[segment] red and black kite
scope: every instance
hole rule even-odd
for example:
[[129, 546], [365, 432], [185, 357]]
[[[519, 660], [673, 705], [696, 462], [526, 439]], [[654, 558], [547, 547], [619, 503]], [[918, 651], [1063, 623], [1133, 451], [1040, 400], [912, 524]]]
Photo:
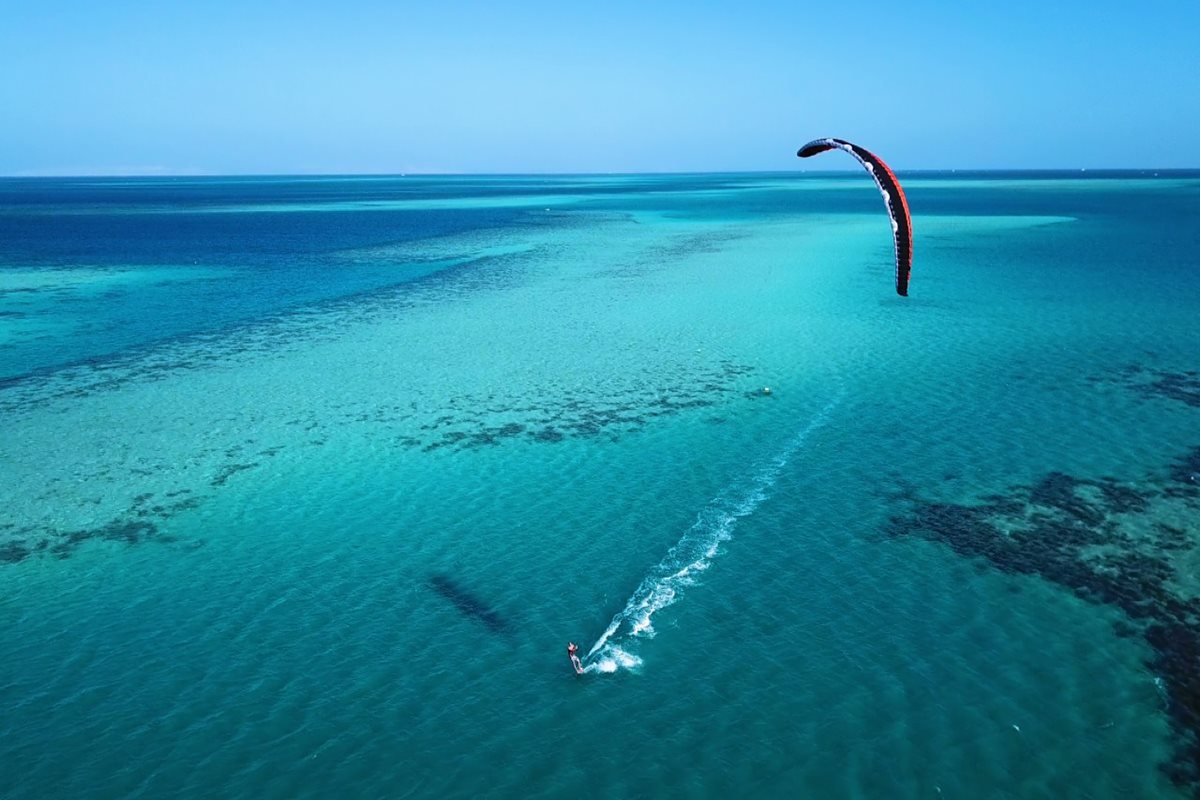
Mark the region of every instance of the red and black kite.
[[833, 138], [815, 139], [804, 146], [797, 153], [798, 157], [807, 158], [835, 148], [843, 150], [854, 156], [871, 174], [884, 197], [894, 232], [895, 254], [895, 283], [897, 294], [907, 297], [913, 251], [911, 218], [905, 195], [894, 173], [882, 159], [862, 147], [844, 140]]

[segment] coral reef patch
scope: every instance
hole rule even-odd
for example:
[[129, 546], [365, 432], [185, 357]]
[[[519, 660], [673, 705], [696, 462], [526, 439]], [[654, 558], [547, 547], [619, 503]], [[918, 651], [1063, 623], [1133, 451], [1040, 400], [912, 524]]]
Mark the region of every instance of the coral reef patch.
[[1133, 482], [1107, 477], [1093, 479], [1052, 472], [1031, 485], [1014, 487], [969, 503], [929, 501], [907, 492], [908, 512], [892, 517], [887, 530], [891, 536], [917, 536], [943, 543], [964, 557], [984, 560], [1003, 572], [1039, 576], [1087, 601], [1115, 606], [1124, 612], [1130, 623], [1118, 635], [1140, 634], [1152, 650], [1147, 664], [1163, 694], [1170, 723], [1176, 737], [1174, 757], [1163, 767], [1173, 782], [1200, 797], [1200, 445], [1173, 460], [1161, 474]]

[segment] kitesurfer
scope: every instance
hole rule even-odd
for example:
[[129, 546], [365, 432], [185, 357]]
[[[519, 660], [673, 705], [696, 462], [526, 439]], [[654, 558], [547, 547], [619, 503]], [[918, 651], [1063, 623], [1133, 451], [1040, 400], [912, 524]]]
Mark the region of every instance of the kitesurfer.
[[572, 642], [569, 642], [567, 648], [567, 652], [573, 666], [577, 674], [583, 674], [584, 671], [578, 654], [578, 645]]

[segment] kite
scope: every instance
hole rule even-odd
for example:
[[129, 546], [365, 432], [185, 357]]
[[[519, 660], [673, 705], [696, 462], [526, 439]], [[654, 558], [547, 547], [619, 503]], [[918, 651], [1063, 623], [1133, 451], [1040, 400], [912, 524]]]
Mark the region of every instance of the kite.
[[807, 158], [836, 148], [850, 153], [870, 172], [884, 197], [894, 233], [895, 255], [895, 285], [897, 294], [907, 297], [913, 252], [911, 218], [905, 195], [894, 173], [883, 160], [862, 147], [844, 140], [833, 138], [815, 139], [804, 146], [796, 154], [801, 158]]

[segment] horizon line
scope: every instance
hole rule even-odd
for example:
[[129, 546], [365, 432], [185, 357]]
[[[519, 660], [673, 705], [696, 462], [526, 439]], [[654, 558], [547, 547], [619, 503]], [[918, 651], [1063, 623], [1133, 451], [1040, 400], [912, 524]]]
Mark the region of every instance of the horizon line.
[[[0, 180], [15, 179], [60, 179], [103, 178], [143, 179], [236, 178], [396, 178], [409, 177], [588, 177], [696, 175], [805, 175], [810, 176], [852, 174], [859, 173], [861, 169], [845, 168], [840, 169], [712, 170], [550, 171], [466, 171], [324, 172], [260, 172], [148, 171], [112, 172], [26, 171], [0, 174]], [[1132, 172], [1177, 173], [1200, 172], [1200, 167], [1127, 167], [973, 167], [896, 169], [897, 174], [1016, 173], [1126, 173]]]

